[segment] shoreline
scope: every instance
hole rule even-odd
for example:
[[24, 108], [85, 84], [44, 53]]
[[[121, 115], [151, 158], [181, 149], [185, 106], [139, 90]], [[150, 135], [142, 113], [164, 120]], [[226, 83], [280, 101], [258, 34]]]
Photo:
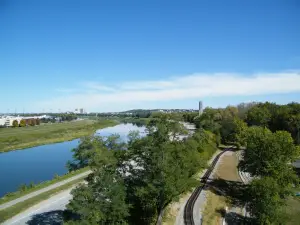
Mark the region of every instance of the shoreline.
[[[71, 127], [71, 131], [61, 135], [66, 135], [62, 137], [55, 137], [56, 133], [54, 133], [54, 137], [50, 137], [46, 139], [32, 141], [25, 143], [20, 143], [13, 145], [7, 146], [1, 149], [0, 150], [0, 155], [4, 153], [23, 150], [26, 149], [45, 145], [59, 143], [70, 141], [86, 136], [90, 135], [95, 132], [99, 129], [103, 129], [109, 127], [115, 126], [119, 124], [120, 123], [114, 120], [102, 120], [104, 121], [100, 121], [93, 123], [95, 124], [84, 125], [80, 128], [80, 132]], [[64, 128], [67, 130], [68, 132], [68, 128]], [[10, 129], [14, 129], [16, 128], [12, 128]]]

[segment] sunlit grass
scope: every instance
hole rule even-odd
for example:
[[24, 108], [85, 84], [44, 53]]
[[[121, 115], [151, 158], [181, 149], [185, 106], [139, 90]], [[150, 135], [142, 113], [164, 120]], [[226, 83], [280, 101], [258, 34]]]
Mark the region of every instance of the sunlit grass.
[[0, 152], [4, 152], [18, 149], [22, 149], [41, 145], [60, 142], [72, 140], [83, 136], [90, 135], [98, 129], [116, 125], [118, 123], [117, 121], [109, 120], [91, 121], [93, 120], [83, 120], [81, 121], [76, 121], [63, 123], [47, 124], [32, 127], [4, 128], [0, 128]]

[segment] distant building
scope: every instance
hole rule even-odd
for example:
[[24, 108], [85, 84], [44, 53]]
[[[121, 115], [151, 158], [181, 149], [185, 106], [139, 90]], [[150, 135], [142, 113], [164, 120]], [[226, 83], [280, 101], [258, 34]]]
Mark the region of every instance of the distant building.
[[79, 111], [80, 114], [83, 114], [84, 113], [84, 109], [82, 108], [80, 108]]
[[27, 125], [29, 120], [30, 121], [32, 119], [44, 119], [42, 118], [48, 119], [52, 117], [45, 115], [41, 115], [43, 116], [26, 116], [28, 117], [20, 116], [4, 116], [0, 117], [0, 126], [4, 126], [9, 127], [13, 126], [13, 121], [16, 120], [19, 125], [21, 120], [25, 120]]
[[202, 114], [203, 110], [203, 105], [202, 101], [199, 101], [199, 116]]

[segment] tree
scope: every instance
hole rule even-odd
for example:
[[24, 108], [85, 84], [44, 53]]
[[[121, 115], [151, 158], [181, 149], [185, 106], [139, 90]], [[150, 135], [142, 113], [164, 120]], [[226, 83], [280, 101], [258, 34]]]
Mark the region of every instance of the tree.
[[103, 137], [97, 136], [89, 136], [81, 138], [80, 143], [77, 148], [76, 148], [72, 150], [73, 154], [73, 160], [67, 162], [67, 168], [71, 171], [79, 169], [88, 166], [91, 159], [95, 153], [94, 149], [98, 147], [103, 145], [104, 146], [108, 148], [110, 150], [116, 150], [125, 149], [126, 144], [121, 141], [120, 140], [120, 136], [118, 135], [112, 135], [105, 139]]
[[14, 120], [12, 124], [13, 127], [18, 127], [19, 125], [17, 120]]
[[258, 104], [250, 109], [247, 113], [246, 118], [247, 123], [251, 126], [255, 125], [257, 126], [268, 127], [268, 125], [271, 120], [271, 116], [272, 116], [268, 108], [261, 104]]
[[26, 126], [26, 122], [23, 118], [20, 122], [19, 126], [21, 127], [25, 127]]
[[284, 206], [284, 200], [280, 197], [281, 188], [275, 179], [270, 177], [263, 177], [263, 178], [252, 181], [249, 188], [249, 197], [248, 210], [251, 215], [256, 219], [257, 224], [271, 225], [282, 224], [283, 220], [282, 211], [282, 206]]
[[71, 210], [80, 216], [80, 224], [127, 224], [126, 219], [128, 216], [128, 210], [129, 206], [125, 201], [126, 195], [125, 188], [121, 174], [117, 169], [117, 161], [112, 151], [108, 151], [102, 139], [97, 139], [99, 142], [97, 146], [92, 150], [94, 153], [90, 159], [89, 164], [93, 172], [93, 173], [89, 175], [87, 179], [88, 185], [83, 184], [72, 191], [73, 198], [67, 207], [70, 211]]
[[236, 144], [238, 148], [239, 148], [246, 145], [247, 131], [248, 127], [246, 123], [243, 121], [237, 118], [235, 118], [233, 122], [234, 126], [234, 141]]
[[299, 158], [299, 147], [294, 145], [293, 140], [289, 132], [283, 131], [279, 131], [272, 133], [269, 129], [260, 127], [252, 127], [247, 130], [247, 138], [246, 142], [247, 148], [244, 152], [244, 156], [240, 164], [241, 169], [249, 173], [253, 176], [263, 176], [280, 177], [280, 175], [289, 171], [290, 174], [294, 174], [294, 173], [290, 164], [295, 161], [298, 156]]
[[237, 105], [238, 113], [238, 117], [243, 120], [246, 118], [246, 115], [249, 109], [250, 109], [258, 103], [255, 102], [252, 102], [248, 103], [241, 103]]

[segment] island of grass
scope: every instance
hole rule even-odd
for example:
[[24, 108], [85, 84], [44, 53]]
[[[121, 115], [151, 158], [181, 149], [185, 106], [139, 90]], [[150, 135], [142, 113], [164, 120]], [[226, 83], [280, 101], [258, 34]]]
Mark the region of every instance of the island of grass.
[[0, 128], [0, 152], [6, 152], [14, 150], [27, 148], [42, 145], [61, 142], [68, 141], [88, 135], [92, 134], [98, 129], [117, 125], [119, 123], [114, 120], [81, 120], [79, 121], [64, 122], [62, 123], [42, 124], [38, 126], [28, 127], [6, 128]]

